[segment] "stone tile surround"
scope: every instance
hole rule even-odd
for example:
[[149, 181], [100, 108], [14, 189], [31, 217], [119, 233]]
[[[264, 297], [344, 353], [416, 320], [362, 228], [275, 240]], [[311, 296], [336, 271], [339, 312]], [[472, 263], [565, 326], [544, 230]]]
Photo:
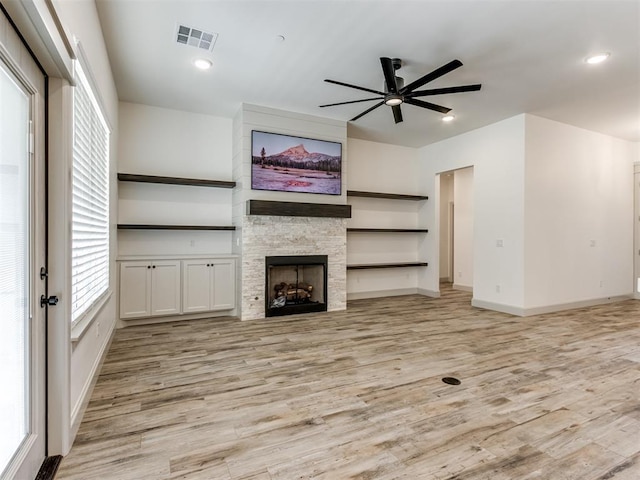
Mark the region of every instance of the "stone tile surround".
[[347, 256], [346, 239], [346, 219], [336, 218], [273, 216], [252, 216], [244, 215], [242, 221], [241, 316], [242, 320], [259, 319], [265, 317], [265, 257], [280, 255], [328, 255], [328, 311], [346, 310], [346, 260]]

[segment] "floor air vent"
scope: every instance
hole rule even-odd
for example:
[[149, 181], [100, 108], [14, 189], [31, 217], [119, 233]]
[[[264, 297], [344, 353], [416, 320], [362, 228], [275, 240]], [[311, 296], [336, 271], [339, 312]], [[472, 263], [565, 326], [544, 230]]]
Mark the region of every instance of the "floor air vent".
[[212, 51], [218, 35], [217, 33], [212, 33], [204, 31], [200, 29], [190, 27], [183, 25], [178, 25], [176, 35], [176, 40], [178, 44], [187, 45], [209, 51]]
[[461, 383], [462, 382], [458, 379], [453, 377], [445, 377], [441, 380], [445, 383], [451, 385], [460, 385]]

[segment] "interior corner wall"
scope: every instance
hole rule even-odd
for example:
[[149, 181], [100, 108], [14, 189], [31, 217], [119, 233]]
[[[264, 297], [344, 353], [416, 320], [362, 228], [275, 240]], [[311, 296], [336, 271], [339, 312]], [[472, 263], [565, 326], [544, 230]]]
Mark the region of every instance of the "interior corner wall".
[[525, 234], [525, 307], [529, 309], [601, 299], [631, 294], [633, 290], [633, 167], [635, 148], [633, 143], [531, 115], [526, 115]]
[[[419, 182], [418, 149], [349, 138], [348, 143], [348, 166], [349, 190], [418, 195], [426, 194]], [[347, 235], [347, 264], [402, 262], [419, 261], [418, 248], [428, 234], [368, 233], [352, 232]], [[352, 218], [347, 221], [347, 228], [428, 228], [431, 232], [431, 225], [420, 225], [419, 211], [423, 202], [390, 200], [358, 197], [349, 197], [349, 202], [352, 206]], [[347, 276], [347, 297], [352, 299], [418, 293], [419, 268], [349, 270]]]
[[[232, 191], [232, 223], [235, 227], [232, 237], [232, 253], [238, 256], [240, 260], [236, 262], [236, 299], [242, 299], [242, 276], [243, 268], [242, 255], [243, 251], [242, 247], [243, 241], [243, 218], [245, 211], [245, 199], [242, 170], [243, 172], [243, 110], [241, 107], [234, 117], [232, 123], [232, 134], [231, 138], [232, 146], [232, 179], [236, 182], [236, 186]], [[236, 313], [239, 318], [242, 318], [242, 302], [238, 301], [236, 308]]]
[[[121, 102], [119, 106], [120, 140], [118, 146], [118, 171], [124, 173], [221, 180], [229, 181], [232, 177], [232, 119], [131, 103]], [[175, 185], [119, 182], [118, 223], [199, 224], [232, 225], [232, 189], [211, 188]], [[232, 234], [225, 231], [150, 231], [127, 230], [118, 232], [118, 255], [227, 254], [232, 252]]]
[[468, 290], [473, 290], [473, 237], [474, 219], [473, 204], [474, 178], [472, 166], [453, 171], [454, 178], [453, 183], [454, 222], [453, 266], [455, 270], [453, 274], [453, 288]]
[[[426, 192], [435, 192], [436, 176], [442, 172], [473, 166], [473, 209], [474, 213], [473, 240], [473, 290], [474, 304], [504, 311], [519, 311], [524, 305], [524, 166], [525, 158], [524, 134], [525, 120], [523, 114], [419, 149], [420, 167], [420, 179]], [[430, 231], [420, 249], [419, 256], [430, 261], [439, 261], [439, 227], [436, 220], [439, 216], [440, 199], [435, 195], [435, 202], [425, 202], [424, 221], [437, 231]], [[439, 292], [439, 268], [426, 268], [423, 277], [419, 279], [419, 288], [429, 291]], [[502, 240], [502, 247], [497, 247], [497, 240]]]
[[[119, 132], [118, 117], [118, 97], [96, 8], [95, 2], [63, 2], [55, 1], [55, 8], [64, 30], [75, 37], [81, 42], [96, 89], [109, 124], [111, 128], [110, 145], [110, 180], [111, 184], [110, 197], [110, 281], [109, 285], [112, 295], [79, 341], [73, 344], [70, 362], [70, 373], [69, 398], [71, 422], [69, 439], [71, 442], [81, 421], [85, 406], [88, 402], [104, 356], [108, 347], [116, 322], [116, 275], [115, 271], [116, 243], [116, 232], [117, 184], [116, 177], [118, 136]], [[61, 432], [49, 431], [49, 454], [66, 454], [71, 445], [58, 445], [52, 448], [51, 436], [58, 436]], [[70, 245], [64, 245], [65, 251], [50, 251], [48, 255], [61, 255], [70, 264]], [[50, 199], [50, 208], [66, 208], [67, 204], [64, 198]], [[67, 349], [68, 345], [57, 345], [52, 349], [50, 345], [49, 355], [54, 355], [57, 348]], [[61, 299], [70, 298], [70, 289], [60, 290]], [[49, 398], [49, 408], [60, 400]], [[56, 415], [55, 411], [50, 410], [49, 415]], [[69, 104], [67, 111], [72, 111]], [[55, 164], [49, 168], [56, 168]]]

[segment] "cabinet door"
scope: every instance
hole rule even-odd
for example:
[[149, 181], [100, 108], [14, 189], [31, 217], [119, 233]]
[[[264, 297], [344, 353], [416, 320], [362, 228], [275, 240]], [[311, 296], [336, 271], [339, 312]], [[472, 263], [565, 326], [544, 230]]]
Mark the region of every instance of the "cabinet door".
[[180, 261], [153, 261], [151, 271], [151, 316], [179, 314], [181, 305], [180, 290]]
[[149, 262], [124, 262], [120, 264], [120, 282], [119, 286], [120, 302], [120, 319], [148, 317], [151, 313], [151, 293], [150, 289], [151, 285], [151, 266]]
[[196, 313], [210, 310], [211, 298], [211, 262], [205, 259], [200, 260], [187, 260], [183, 261], [183, 313]]
[[212, 299], [211, 310], [229, 310], [235, 308], [236, 285], [235, 278], [235, 262], [232, 258], [227, 260], [216, 260], [212, 269], [212, 291], [213, 295]]

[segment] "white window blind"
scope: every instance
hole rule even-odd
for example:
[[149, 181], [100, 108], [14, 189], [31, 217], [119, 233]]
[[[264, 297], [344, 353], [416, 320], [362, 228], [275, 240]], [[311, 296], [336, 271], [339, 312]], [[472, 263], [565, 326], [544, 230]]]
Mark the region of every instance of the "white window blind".
[[72, 321], [76, 322], [108, 291], [109, 283], [109, 131], [101, 110], [80, 63], [76, 61], [76, 84], [74, 88], [73, 101], [72, 220]]

